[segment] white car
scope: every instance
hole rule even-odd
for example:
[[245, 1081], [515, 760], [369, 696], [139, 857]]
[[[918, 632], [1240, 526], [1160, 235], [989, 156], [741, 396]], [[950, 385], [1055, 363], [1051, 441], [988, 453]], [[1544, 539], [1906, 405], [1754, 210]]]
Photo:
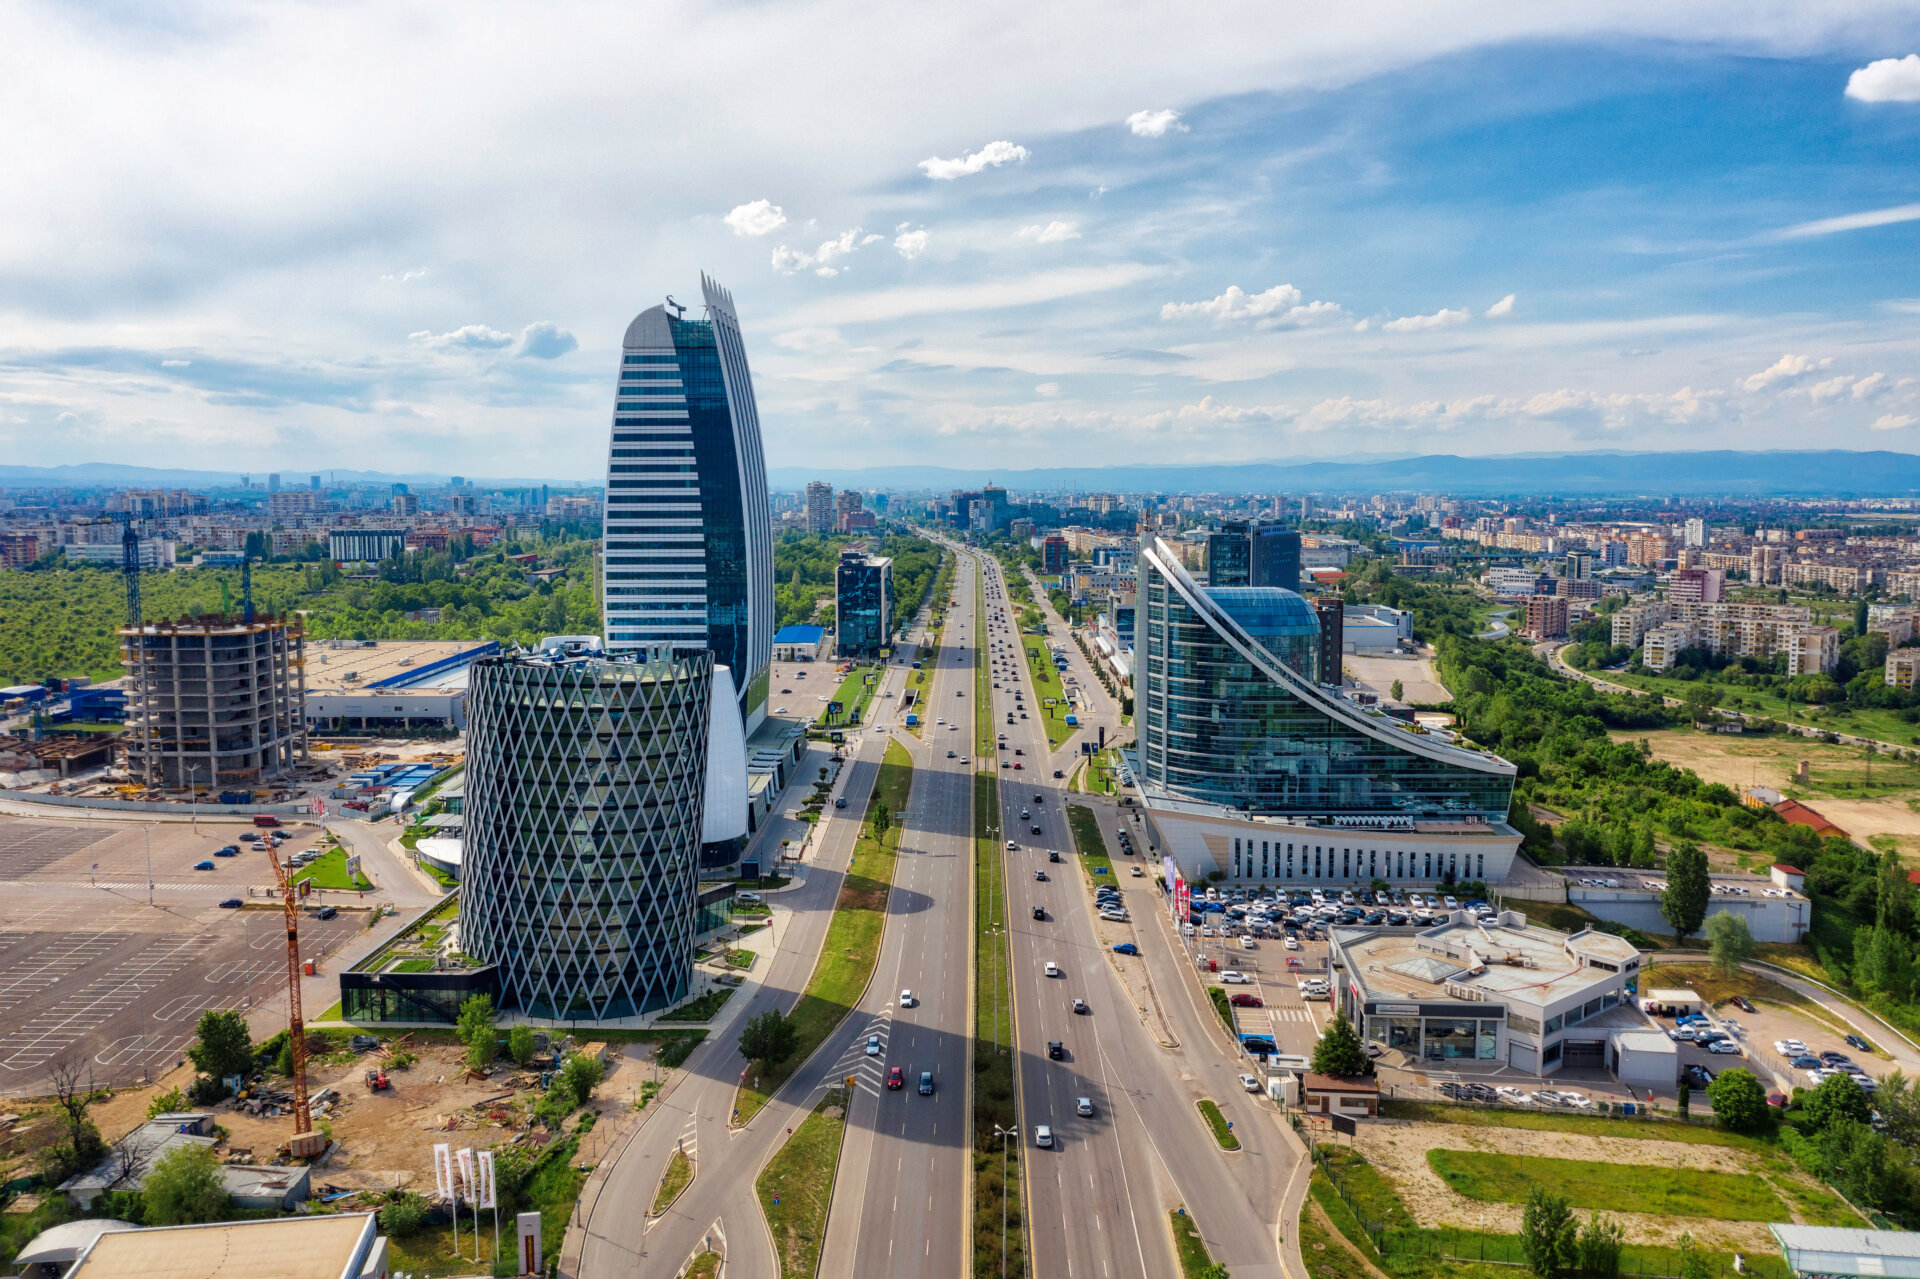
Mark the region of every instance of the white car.
[[1236, 970], [1225, 970], [1220, 975], [1220, 979], [1223, 984], [1251, 984], [1251, 980], [1247, 975]]
[[1061, 977], [1062, 973], [1057, 963], [1053, 961], [1046, 961], [1044, 965], [1044, 975], [1050, 978]]
[[1710, 1043], [1707, 1047], [1710, 1053], [1725, 1054], [1738, 1054], [1740, 1050], [1737, 1044], [1731, 1040], [1717, 1040]]
[[1243, 935], [1239, 938], [1241, 949], [1250, 950], [1256, 949], [1256, 944], [1254, 938], [1250, 935]]
[[903, 989], [900, 994], [900, 1003], [901, 1007], [914, 1007], [916, 1002], [913, 993], [910, 989]]
[[875, 1056], [880, 1055], [882, 1048], [881, 1039], [876, 1033], [867, 1038], [865, 1046], [865, 1053], [869, 1056]]
[[1776, 1041], [1773, 1046], [1780, 1055], [1790, 1058], [1809, 1054], [1807, 1047], [1802, 1041], [1787, 1039], [1789, 1040]]
[[1076, 1099], [1076, 1114], [1082, 1117], [1090, 1117], [1094, 1115], [1094, 1106], [1091, 1098], [1082, 1096]]
[[1261, 1086], [1257, 1078], [1250, 1074], [1242, 1073], [1238, 1077], [1243, 1089], [1250, 1093], [1257, 1093], [1261, 1091]]
[[1043, 1148], [1051, 1148], [1053, 1144], [1053, 1136], [1049, 1125], [1036, 1125], [1034, 1133], [1034, 1139], [1036, 1147]]
[[1292, 951], [1297, 951], [1301, 949], [1300, 943], [1296, 937], [1290, 935], [1286, 936], [1284, 944], [1286, 949]]
[[1530, 1099], [1527, 1093], [1518, 1088], [1510, 1086], [1496, 1087], [1496, 1094], [1501, 1101], [1511, 1104], [1522, 1105], [1529, 1104]]

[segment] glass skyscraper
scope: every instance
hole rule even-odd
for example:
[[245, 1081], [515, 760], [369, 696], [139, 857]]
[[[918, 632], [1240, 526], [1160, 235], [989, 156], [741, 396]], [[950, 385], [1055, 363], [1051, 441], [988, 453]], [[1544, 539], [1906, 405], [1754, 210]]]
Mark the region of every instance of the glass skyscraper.
[[748, 734], [764, 719], [774, 618], [772, 529], [757, 408], [732, 296], [703, 273], [704, 319], [688, 319], [678, 304], [651, 306], [632, 321], [625, 335], [610, 445], [604, 527], [603, 629], [608, 653], [619, 653], [657, 645], [708, 650], [731, 682]]
[[888, 644], [892, 633], [892, 560], [887, 557], [869, 556], [859, 550], [844, 550], [837, 565], [835, 626], [838, 652], [844, 656], [871, 654]]
[[1505, 822], [1514, 779], [1513, 765], [1492, 755], [1456, 746], [1336, 697], [1315, 683], [1317, 626], [1300, 596], [1273, 588], [1200, 588], [1180, 565], [1177, 556], [1154, 538], [1140, 552], [1135, 640], [1139, 774], [1148, 791], [1246, 813], [1357, 821], [1459, 819]]

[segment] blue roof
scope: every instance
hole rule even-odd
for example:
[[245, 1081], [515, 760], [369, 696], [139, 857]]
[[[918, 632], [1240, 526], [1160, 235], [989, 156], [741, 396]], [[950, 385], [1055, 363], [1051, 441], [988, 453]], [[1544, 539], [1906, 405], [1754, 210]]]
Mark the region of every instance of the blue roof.
[[825, 627], [810, 625], [790, 625], [779, 630], [772, 639], [775, 645], [817, 645], [825, 635]]

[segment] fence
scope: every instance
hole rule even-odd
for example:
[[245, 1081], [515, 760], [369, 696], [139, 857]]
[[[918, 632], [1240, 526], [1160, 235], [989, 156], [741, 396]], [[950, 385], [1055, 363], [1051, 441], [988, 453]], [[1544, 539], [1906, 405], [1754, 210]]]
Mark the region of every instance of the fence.
[[[1384, 1182], [1370, 1193], [1356, 1189], [1353, 1168], [1365, 1168], [1370, 1179], [1383, 1180], [1355, 1152], [1318, 1140], [1311, 1124], [1299, 1126], [1314, 1162], [1379, 1256], [1406, 1263], [1469, 1263], [1530, 1269], [1520, 1235], [1444, 1227], [1419, 1226]], [[1622, 1247], [1616, 1279], [1679, 1279], [1679, 1250], [1628, 1245]], [[1735, 1255], [1702, 1249], [1700, 1254], [1708, 1263], [1706, 1274], [1714, 1279], [1785, 1278], [1785, 1267], [1772, 1257], [1745, 1257], [1736, 1271]], [[1381, 1197], [1389, 1201], [1386, 1209], [1400, 1220], [1382, 1220], [1376, 1215]]]
[[[1591, 1106], [1573, 1106], [1533, 1100], [1523, 1101], [1475, 1096], [1468, 1090], [1475, 1085], [1464, 1083], [1423, 1084], [1407, 1082], [1383, 1084], [1381, 1094], [1383, 1102], [1399, 1101], [1519, 1112], [1581, 1114], [1613, 1118], [1638, 1119], [1688, 1123], [1697, 1126], [1713, 1126], [1711, 1115], [1704, 1113], [1679, 1114], [1673, 1109], [1647, 1102], [1592, 1099]], [[1585, 1093], [1582, 1086], [1562, 1086], [1550, 1080], [1536, 1089], [1522, 1090], [1530, 1097], [1537, 1091]], [[1695, 1089], [1692, 1102], [1703, 1111], [1708, 1106], [1704, 1091]]]
[[211, 803], [189, 804], [184, 802], [123, 800], [74, 796], [58, 796], [40, 792], [16, 791], [0, 791], [0, 800], [47, 807], [108, 812], [160, 813], [184, 819], [192, 817], [239, 816], [258, 814], [297, 815], [312, 813], [310, 801], [234, 805]]

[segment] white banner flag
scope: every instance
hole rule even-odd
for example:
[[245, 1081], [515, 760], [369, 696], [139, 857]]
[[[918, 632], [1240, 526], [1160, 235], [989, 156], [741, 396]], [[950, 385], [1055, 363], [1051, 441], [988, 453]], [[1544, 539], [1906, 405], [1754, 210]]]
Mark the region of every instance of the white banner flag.
[[437, 1192], [441, 1197], [451, 1199], [454, 1192], [451, 1149], [450, 1144], [440, 1143], [433, 1146], [433, 1158]]
[[461, 1194], [471, 1202], [475, 1199], [475, 1187], [473, 1157], [474, 1151], [470, 1148], [462, 1148], [455, 1153], [459, 1172], [460, 1188]]
[[478, 1189], [477, 1207], [486, 1208], [497, 1208], [495, 1189], [495, 1173], [494, 1150], [486, 1149], [477, 1153]]

